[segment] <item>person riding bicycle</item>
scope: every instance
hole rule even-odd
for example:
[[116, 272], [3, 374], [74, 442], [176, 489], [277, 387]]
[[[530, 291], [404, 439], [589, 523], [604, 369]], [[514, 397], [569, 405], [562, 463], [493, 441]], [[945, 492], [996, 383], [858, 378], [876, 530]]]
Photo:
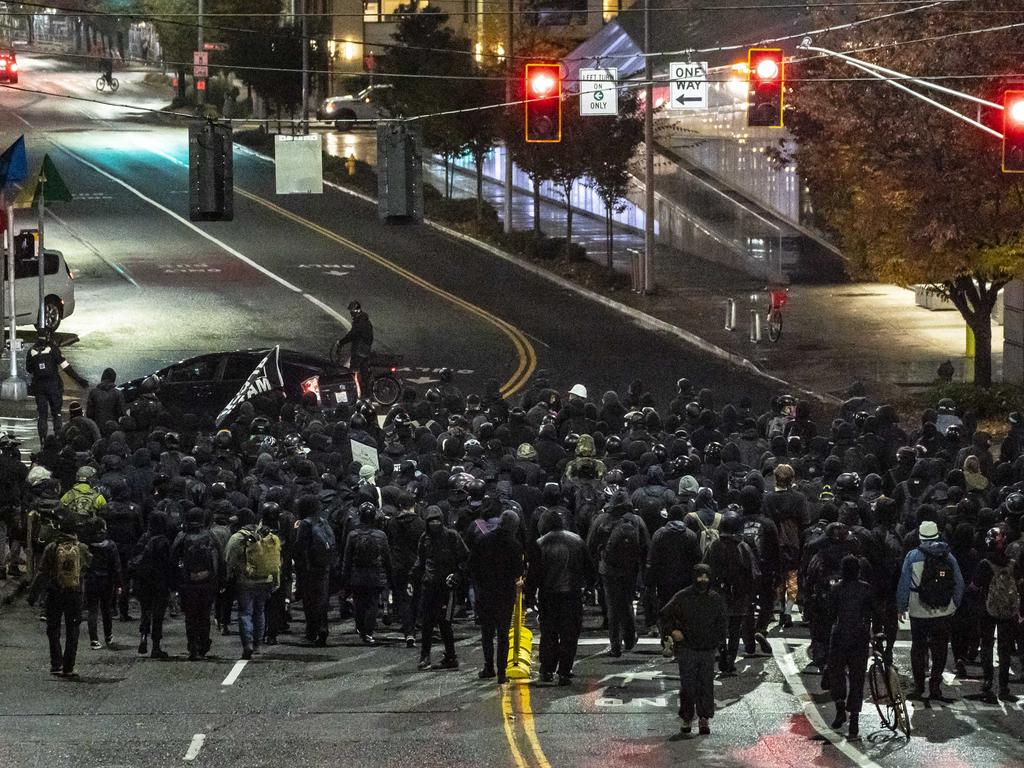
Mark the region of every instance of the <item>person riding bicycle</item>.
[[100, 63], [100, 70], [103, 78], [107, 85], [112, 87], [113, 81], [113, 59], [112, 55], [108, 50], [102, 57]]
[[351, 348], [349, 368], [357, 372], [360, 390], [370, 385], [369, 369], [368, 364], [371, 356], [373, 341], [373, 326], [368, 316], [362, 309], [359, 300], [353, 300], [348, 304], [348, 309], [352, 318], [352, 324], [348, 333], [338, 340], [335, 345], [336, 356], [345, 344], [351, 344]]

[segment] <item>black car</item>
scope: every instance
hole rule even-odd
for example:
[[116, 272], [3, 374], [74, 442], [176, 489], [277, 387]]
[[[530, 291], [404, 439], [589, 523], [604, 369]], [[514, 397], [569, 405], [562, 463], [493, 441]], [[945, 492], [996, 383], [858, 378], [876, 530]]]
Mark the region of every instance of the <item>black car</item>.
[[[251, 349], [207, 354], [180, 361], [154, 373], [160, 380], [159, 399], [171, 413], [193, 413], [205, 420], [213, 420], [237, 392], [270, 349]], [[354, 403], [358, 397], [354, 374], [348, 369], [317, 355], [281, 349], [279, 358], [286, 399], [297, 403], [307, 394], [315, 394], [325, 408], [344, 403]], [[141, 385], [146, 376], [119, 385], [128, 404], [139, 396]]]

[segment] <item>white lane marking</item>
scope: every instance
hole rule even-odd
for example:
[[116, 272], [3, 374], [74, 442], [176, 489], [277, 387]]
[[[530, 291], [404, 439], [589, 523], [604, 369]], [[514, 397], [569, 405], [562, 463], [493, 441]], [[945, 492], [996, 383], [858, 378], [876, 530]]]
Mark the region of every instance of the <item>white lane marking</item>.
[[[578, 642], [578, 646], [594, 646], [601, 645], [608, 646], [609, 642], [607, 638], [601, 638], [581, 638]], [[661, 640], [658, 638], [643, 637], [638, 639], [637, 645], [661, 646]]]
[[189, 762], [194, 761], [198, 756], [205, 742], [206, 735], [200, 733], [193, 736], [189, 746], [183, 758], [184, 761]]
[[30, 128], [34, 128], [34, 126], [17, 112], [11, 112], [11, 114]]
[[57, 144], [67, 154], [106, 178], [127, 190], [140, 199], [148, 203], [236, 258], [287, 289], [299, 295], [325, 312], [336, 320], [347, 330], [352, 326], [349, 320], [319, 299], [307, 293], [297, 286], [251, 259], [158, 202], [150, 198], [137, 189], [74, 152], [63, 145]]
[[46, 213], [66, 229], [69, 235], [80, 242], [83, 246], [111, 268], [114, 272], [127, 281], [136, 288], [140, 287], [139, 283], [119, 264], [103, 255], [102, 252], [93, 246], [64, 220], [50, 209], [46, 209]]
[[833, 730], [827, 725], [809, 693], [804, 685], [792, 653], [784, 640], [773, 637], [770, 641], [776, 662], [795, 696], [800, 702], [805, 716], [820, 736], [829, 742], [859, 768], [881, 768], [881, 766], [844, 737], [841, 733]]
[[222, 683], [222, 686], [228, 686], [233, 685], [247, 664], [247, 660], [241, 659], [236, 662], [227, 676]]

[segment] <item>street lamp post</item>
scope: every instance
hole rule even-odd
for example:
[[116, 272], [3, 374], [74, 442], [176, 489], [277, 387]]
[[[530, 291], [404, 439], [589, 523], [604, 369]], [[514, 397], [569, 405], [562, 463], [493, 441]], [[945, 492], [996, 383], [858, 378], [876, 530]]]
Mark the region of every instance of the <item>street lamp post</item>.
[[[203, 51], [204, 45], [204, 0], [198, 0], [197, 27], [197, 51]], [[200, 108], [204, 105], [205, 92], [200, 86], [200, 77], [194, 76], [197, 103]]]
[[[505, 192], [503, 206], [503, 229], [506, 234], [512, 233], [512, 226], [513, 170], [513, 161], [511, 155], [511, 142], [506, 141], [505, 146], [504, 169], [504, 182]], [[507, 23], [507, 36], [505, 49], [506, 61], [506, 83], [505, 98], [507, 104], [513, 100], [513, 77], [514, 73], [513, 52], [513, 6], [514, 0], [508, 0]]]
[[640, 284], [636, 287], [640, 293], [647, 294], [653, 290], [652, 267], [655, 246], [654, 233], [654, 166], [653, 95], [653, 62], [651, 54], [650, 29], [650, 0], [644, 0], [645, 107], [644, 114], [645, 172], [645, 213], [644, 246], [640, 271]]

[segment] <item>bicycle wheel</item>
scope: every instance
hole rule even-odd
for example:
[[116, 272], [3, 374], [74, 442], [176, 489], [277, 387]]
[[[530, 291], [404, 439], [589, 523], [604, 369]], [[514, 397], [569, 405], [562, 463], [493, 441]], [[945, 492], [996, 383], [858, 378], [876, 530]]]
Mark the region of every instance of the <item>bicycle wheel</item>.
[[105, 78], [101, 75], [96, 82], [96, 89], [101, 92], [105, 90], [106, 84]]
[[868, 679], [871, 695], [883, 727], [895, 732], [896, 713], [893, 707], [889, 684], [882, 660], [876, 657], [873, 661], [869, 671]]
[[782, 313], [778, 310], [772, 310], [768, 316], [768, 336], [770, 341], [774, 343], [780, 340], [782, 332]]
[[399, 383], [393, 376], [387, 375], [378, 376], [373, 382], [372, 389], [373, 398], [381, 405], [386, 406], [390, 406], [397, 402], [401, 394], [401, 387]]
[[889, 666], [888, 671], [888, 685], [891, 695], [896, 729], [902, 731], [909, 740], [912, 728], [907, 704], [898, 670], [895, 666]]
[[111, 78], [110, 86], [112, 93], [117, 91], [119, 87], [119, 81], [115, 78]]

